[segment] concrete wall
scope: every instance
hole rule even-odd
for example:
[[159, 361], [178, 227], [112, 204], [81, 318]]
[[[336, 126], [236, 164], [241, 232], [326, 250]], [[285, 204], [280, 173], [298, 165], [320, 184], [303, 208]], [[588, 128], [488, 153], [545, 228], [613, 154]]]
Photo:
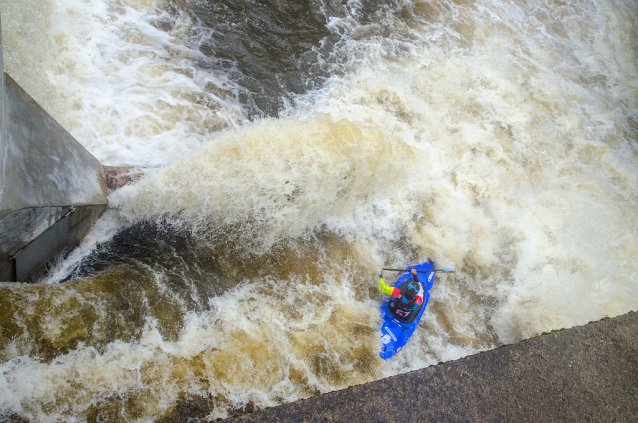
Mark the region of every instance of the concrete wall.
[[[106, 208], [108, 191], [103, 166], [6, 73], [2, 72], [0, 87], [0, 281], [23, 281], [43, 267], [54, 255], [70, 251], [88, 232], [92, 224]], [[0, 66], [2, 61], [0, 48]]]
[[[1, 72], [0, 79], [0, 176], [2, 176], [2, 180], [0, 180], [0, 199], [2, 199], [4, 195], [4, 173], [1, 172], [2, 167], [4, 166], [6, 153], [5, 151], [7, 147], [4, 142], [5, 138], [5, 109], [4, 105], [5, 93], [5, 81], [4, 72]], [[1, 34], [2, 30], [1, 25], [1, 14], [0, 17], [0, 69], [4, 70], [3, 63], [2, 40]], [[3, 217], [0, 211], [0, 219]]]
[[99, 218], [106, 208], [108, 204], [95, 204], [91, 205], [52, 207], [39, 207], [16, 210], [0, 220], [0, 282], [30, 281], [34, 274], [38, 274], [48, 262], [60, 254], [65, 255], [74, 249], [89, 231], [93, 223]]
[[8, 75], [4, 73], [5, 81], [5, 126], [0, 167], [1, 186], [0, 193], [0, 219], [15, 210], [31, 207], [45, 207], [69, 205], [106, 204], [108, 192], [105, 187], [102, 165], [43, 109]]

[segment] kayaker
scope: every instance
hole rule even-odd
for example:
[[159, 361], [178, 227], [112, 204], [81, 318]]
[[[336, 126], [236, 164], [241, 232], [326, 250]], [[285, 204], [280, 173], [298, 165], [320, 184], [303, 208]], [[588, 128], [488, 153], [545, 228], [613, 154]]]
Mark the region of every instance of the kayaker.
[[386, 285], [382, 274], [380, 274], [379, 285], [381, 292], [390, 296], [388, 308], [391, 313], [404, 322], [411, 322], [417, 314], [423, 303], [424, 291], [422, 284], [418, 278], [416, 269], [411, 269], [413, 280], [407, 280], [398, 288]]

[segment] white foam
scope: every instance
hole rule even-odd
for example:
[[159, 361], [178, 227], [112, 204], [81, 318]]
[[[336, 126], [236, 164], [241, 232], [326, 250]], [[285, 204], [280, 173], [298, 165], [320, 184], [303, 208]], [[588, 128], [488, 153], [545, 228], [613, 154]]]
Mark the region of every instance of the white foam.
[[[189, 47], [191, 39], [197, 39], [203, 29], [198, 27], [184, 14], [174, 19], [161, 9], [161, 2], [136, 2], [93, 0], [85, 2], [34, 0], [25, 5], [7, 2], [2, 3], [4, 23], [4, 45], [8, 72], [21, 84], [77, 139], [105, 165], [125, 165], [158, 166], [172, 162], [191, 153], [223, 129], [236, 127], [246, 120], [236, 97], [239, 89], [223, 75], [195, 68], [194, 62], [201, 54], [196, 47]], [[161, 21], [172, 27], [168, 32], [157, 28]], [[31, 28], [27, 35], [21, 28]]]

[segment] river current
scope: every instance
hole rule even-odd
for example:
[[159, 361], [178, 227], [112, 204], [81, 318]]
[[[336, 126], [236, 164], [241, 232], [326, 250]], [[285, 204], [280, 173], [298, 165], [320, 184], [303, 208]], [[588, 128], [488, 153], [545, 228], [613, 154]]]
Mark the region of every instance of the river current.
[[[145, 176], [110, 195], [109, 208], [79, 248], [32, 284], [0, 283], [0, 421], [209, 421], [276, 405], [451, 360], [550, 331], [638, 309], [638, 9], [634, 1], [490, 0], [467, 1], [265, 0], [0, 0], [5, 70], [103, 164], [133, 166]], [[420, 263], [428, 259], [457, 273], [437, 276], [423, 320], [405, 349], [387, 362], [380, 358], [378, 269]]]

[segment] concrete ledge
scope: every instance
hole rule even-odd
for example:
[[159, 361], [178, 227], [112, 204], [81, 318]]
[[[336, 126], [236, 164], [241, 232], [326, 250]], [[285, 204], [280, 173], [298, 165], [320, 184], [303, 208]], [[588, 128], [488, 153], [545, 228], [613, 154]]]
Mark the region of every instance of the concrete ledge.
[[625, 315], [541, 336], [515, 344], [412, 372], [238, 417], [236, 421], [247, 422], [366, 422], [465, 421], [469, 422], [520, 421], [597, 421], [638, 422], [638, 313], [631, 312]]
[[92, 225], [106, 209], [107, 204], [93, 204], [95, 205], [32, 208], [17, 210], [0, 220], [0, 281], [7, 282], [17, 281], [22, 282], [29, 281], [30, 276], [42, 269], [51, 259], [60, 254], [66, 254], [75, 248], [89, 231]]

